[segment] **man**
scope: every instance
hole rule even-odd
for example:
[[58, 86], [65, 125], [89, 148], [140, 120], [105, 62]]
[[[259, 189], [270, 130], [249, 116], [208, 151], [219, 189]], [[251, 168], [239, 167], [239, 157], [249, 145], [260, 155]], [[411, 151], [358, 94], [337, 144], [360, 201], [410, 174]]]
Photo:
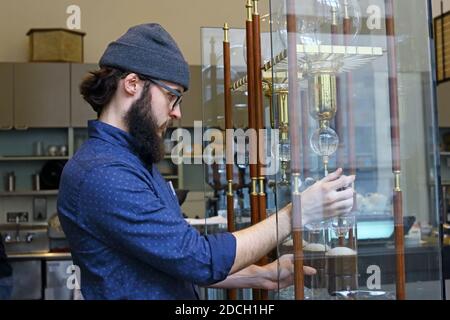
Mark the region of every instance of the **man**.
[[[123, 36], [109, 45], [99, 62], [100, 70], [91, 73], [80, 85], [81, 93], [99, 115], [98, 121], [89, 121], [89, 139], [66, 165], [62, 175], [58, 200], [58, 209], [61, 222], [70, 244], [74, 263], [80, 267], [82, 295], [87, 299], [198, 299], [196, 285], [222, 287], [252, 286], [271, 289], [275, 288], [277, 279], [276, 264], [259, 267], [252, 265], [276, 246], [278, 238], [283, 239], [290, 234], [291, 206], [283, 208], [278, 215], [278, 237], [275, 216], [242, 231], [202, 236], [184, 220], [174, 192], [161, 175], [154, 164], [162, 159], [164, 153], [162, 137], [171, 120], [181, 118], [180, 104], [183, 93], [189, 88], [189, 74], [188, 65], [171, 36], [158, 24], [146, 24], [130, 28]], [[342, 176], [339, 169], [303, 193], [304, 222], [349, 212], [353, 203], [353, 190], [335, 191], [351, 184], [355, 177]], [[285, 256], [280, 259], [282, 286], [292, 283], [292, 256]], [[304, 268], [307, 275], [314, 271]]]

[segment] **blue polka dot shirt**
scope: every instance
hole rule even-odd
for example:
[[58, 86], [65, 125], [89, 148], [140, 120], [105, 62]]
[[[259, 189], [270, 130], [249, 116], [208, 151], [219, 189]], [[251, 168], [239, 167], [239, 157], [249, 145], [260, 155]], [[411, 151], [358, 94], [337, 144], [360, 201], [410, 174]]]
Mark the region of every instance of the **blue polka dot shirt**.
[[88, 122], [89, 138], [66, 165], [62, 174], [57, 205], [60, 221], [69, 242], [74, 263], [80, 268], [81, 278], [81, 290], [85, 299], [198, 299], [197, 285], [208, 285], [221, 281], [226, 278], [234, 262], [236, 250], [236, 238], [230, 233], [225, 233], [203, 236], [183, 219], [176, 195], [158, 171], [155, 166], [147, 167], [134, 152], [134, 138], [124, 131], [97, 120], [93, 120]]

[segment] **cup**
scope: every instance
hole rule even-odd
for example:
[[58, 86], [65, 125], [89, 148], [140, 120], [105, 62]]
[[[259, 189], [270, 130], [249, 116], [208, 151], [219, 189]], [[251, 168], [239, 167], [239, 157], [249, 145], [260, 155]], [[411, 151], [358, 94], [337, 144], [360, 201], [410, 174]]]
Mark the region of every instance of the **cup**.
[[38, 141], [34, 142], [34, 152], [33, 152], [35, 156], [43, 156], [43, 142], [41, 141]]
[[60, 146], [59, 147], [59, 155], [62, 156], [67, 156], [68, 150], [66, 145], [62, 145]]
[[7, 174], [6, 185], [6, 190], [10, 192], [11, 192], [15, 191], [16, 179], [14, 172], [10, 172]]
[[32, 175], [32, 180], [33, 190], [38, 191], [40, 191], [40, 177], [39, 173], [37, 173]]
[[54, 145], [50, 145], [48, 148], [48, 152], [47, 150], [49, 156], [58, 156], [58, 147]]

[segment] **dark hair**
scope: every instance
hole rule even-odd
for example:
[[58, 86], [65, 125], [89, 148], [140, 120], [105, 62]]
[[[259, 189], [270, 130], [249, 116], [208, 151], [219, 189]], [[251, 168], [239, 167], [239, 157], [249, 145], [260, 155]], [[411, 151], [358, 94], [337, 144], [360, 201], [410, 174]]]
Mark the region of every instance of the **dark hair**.
[[82, 81], [79, 86], [80, 92], [86, 102], [87, 101], [99, 116], [102, 111], [103, 107], [109, 103], [116, 92], [119, 80], [127, 76], [130, 72], [108, 67], [103, 67], [100, 69], [95, 71], [91, 71]]

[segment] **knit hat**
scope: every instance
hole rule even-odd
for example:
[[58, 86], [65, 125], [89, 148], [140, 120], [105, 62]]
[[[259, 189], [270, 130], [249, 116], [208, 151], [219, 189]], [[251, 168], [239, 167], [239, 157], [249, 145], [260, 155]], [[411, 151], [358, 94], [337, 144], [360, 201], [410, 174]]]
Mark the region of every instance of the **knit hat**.
[[109, 44], [99, 62], [100, 67], [107, 66], [133, 72], [156, 79], [170, 82], [182, 86], [187, 91], [189, 87], [189, 67], [176, 43], [167, 31], [162, 28], [159, 24], [153, 23], [139, 25], [132, 27], [116, 41]]

